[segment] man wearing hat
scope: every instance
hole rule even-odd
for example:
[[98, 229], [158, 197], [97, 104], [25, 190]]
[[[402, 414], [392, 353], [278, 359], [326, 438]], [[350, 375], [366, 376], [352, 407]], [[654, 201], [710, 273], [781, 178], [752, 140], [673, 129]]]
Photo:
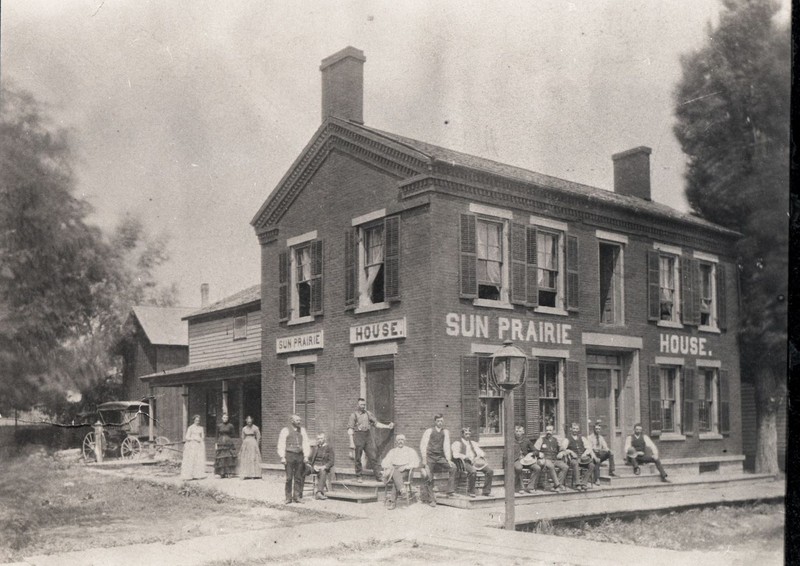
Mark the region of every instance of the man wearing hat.
[[567, 464], [572, 470], [573, 474], [572, 489], [585, 491], [587, 488], [587, 479], [594, 477], [594, 456], [588, 439], [580, 435], [580, 427], [578, 423], [572, 423], [570, 433], [566, 439], [567, 443], [565, 452]]
[[[525, 494], [535, 490], [542, 469], [536, 459], [534, 446], [530, 439], [525, 438], [525, 431], [524, 427], [517, 425], [514, 432], [514, 445], [513, 452], [515, 456], [514, 464], [515, 490], [519, 493], [523, 493], [522, 480], [522, 473], [524, 469], [531, 470], [531, 479], [524, 490]], [[505, 453], [504, 455], [503, 467], [505, 468]]]
[[460, 474], [467, 474], [468, 487], [467, 492], [470, 497], [476, 497], [476, 480], [478, 471], [484, 472], [484, 484], [482, 492], [482, 496], [490, 496], [492, 487], [493, 471], [486, 463], [485, 454], [476, 441], [471, 440], [471, 431], [470, 427], [465, 427], [461, 429], [461, 438], [452, 443], [452, 457]]
[[564, 461], [565, 452], [562, 448], [562, 442], [553, 434], [554, 428], [553, 424], [548, 424], [545, 429], [545, 435], [541, 436], [536, 442], [534, 446], [544, 460], [543, 468], [549, 473], [553, 483], [553, 491], [565, 490], [564, 481], [568, 470], [568, 466]]
[[593, 480], [596, 485], [599, 481], [600, 466], [606, 459], [609, 463], [609, 476], [615, 477], [615, 463], [614, 456], [601, 432], [602, 426], [599, 420], [594, 424], [594, 433], [588, 438], [594, 455], [594, 476]]
[[626, 457], [627, 461], [634, 467], [634, 474], [640, 475], [640, 465], [644, 463], [654, 463], [659, 471], [662, 482], [669, 482], [667, 475], [662, 465], [658, 456], [658, 449], [648, 435], [643, 434], [643, 426], [639, 423], [634, 424], [634, 433], [627, 437], [625, 445]]

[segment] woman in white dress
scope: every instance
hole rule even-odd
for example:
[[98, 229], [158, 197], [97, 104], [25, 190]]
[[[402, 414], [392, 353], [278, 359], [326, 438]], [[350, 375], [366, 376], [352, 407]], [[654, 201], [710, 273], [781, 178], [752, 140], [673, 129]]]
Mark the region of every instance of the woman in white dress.
[[200, 424], [200, 415], [193, 415], [193, 422], [187, 429], [184, 436], [185, 441], [181, 466], [181, 479], [185, 480], [202, 479], [206, 477], [205, 467], [206, 465], [204, 438], [205, 436], [203, 427]]

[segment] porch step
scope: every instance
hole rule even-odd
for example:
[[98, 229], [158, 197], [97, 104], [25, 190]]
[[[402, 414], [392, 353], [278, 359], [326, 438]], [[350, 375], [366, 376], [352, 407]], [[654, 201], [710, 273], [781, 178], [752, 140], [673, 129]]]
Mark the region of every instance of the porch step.
[[326, 495], [329, 499], [342, 500], [357, 503], [370, 503], [377, 502], [378, 498], [376, 493], [368, 494], [370, 493], [357, 493], [334, 488], [334, 489], [327, 492]]

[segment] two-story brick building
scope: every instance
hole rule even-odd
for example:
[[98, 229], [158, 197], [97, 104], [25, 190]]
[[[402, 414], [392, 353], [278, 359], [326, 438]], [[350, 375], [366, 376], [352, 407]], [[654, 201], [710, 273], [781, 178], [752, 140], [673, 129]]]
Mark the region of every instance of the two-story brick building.
[[227, 413], [232, 424], [240, 430], [247, 415], [252, 416], [256, 425], [261, 426], [261, 344], [260, 285], [255, 285], [212, 304], [186, 314], [183, 319], [188, 325], [188, 365], [143, 376], [141, 380], [153, 389], [171, 389], [179, 395], [182, 403], [172, 413], [180, 425], [179, 433], [171, 431], [172, 439], [181, 439], [191, 415], [199, 414], [206, 432], [208, 457], [212, 459], [216, 429], [223, 413]]
[[479, 432], [483, 446], [502, 446], [504, 401], [489, 377], [489, 357], [508, 338], [530, 355], [528, 382], [516, 395], [515, 417], [534, 436], [549, 422], [561, 430], [571, 422], [603, 422], [617, 454], [635, 422], [642, 422], [667, 459], [741, 454], [740, 406], [739, 361], [735, 331], [738, 314], [737, 274], [731, 250], [737, 233], [650, 200], [649, 148], [639, 147], [614, 155], [614, 193], [462, 153], [364, 126], [362, 112], [364, 55], [349, 47], [322, 62], [322, 125], [252, 220], [261, 248], [263, 451], [266, 461], [275, 463], [278, 432], [292, 411], [303, 416], [310, 431], [327, 431], [340, 451], [347, 449], [346, 423], [358, 397], [364, 395], [381, 420], [394, 421], [415, 445], [438, 411], [443, 413], [451, 431], [467, 424]]

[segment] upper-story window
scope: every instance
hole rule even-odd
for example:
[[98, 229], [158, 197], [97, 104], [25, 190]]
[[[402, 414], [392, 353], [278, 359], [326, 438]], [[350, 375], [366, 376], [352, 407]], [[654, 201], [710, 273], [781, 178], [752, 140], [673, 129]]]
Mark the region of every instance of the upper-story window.
[[563, 301], [561, 269], [561, 238], [559, 233], [537, 230], [537, 242], [538, 292], [539, 306], [550, 307], [563, 307]]
[[599, 309], [600, 319], [603, 324], [619, 325], [624, 323], [623, 260], [623, 245], [616, 243], [601, 241], [599, 245], [599, 284], [600, 296]]
[[313, 231], [287, 240], [287, 249], [279, 252], [279, 317], [281, 321], [287, 321], [291, 324], [311, 321], [317, 315], [322, 314], [323, 298], [323, 241], [317, 238], [317, 232]]
[[238, 340], [247, 338], [247, 315], [242, 315], [234, 317], [233, 322], [233, 340]]
[[667, 255], [659, 255], [659, 316], [660, 320], [673, 321], [679, 321], [678, 282], [678, 264], [675, 256]]
[[478, 295], [480, 299], [499, 301], [507, 298], [507, 282], [504, 282], [504, 247], [505, 236], [504, 223], [481, 218], [477, 218], [477, 263]]
[[352, 219], [352, 228], [346, 232], [345, 251], [345, 302], [347, 308], [355, 308], [357, 312], [365, 312], [382, 308], [388, 308], [389, 302], [399, 300], [399, 216], [385, 216], [385, 209]]

